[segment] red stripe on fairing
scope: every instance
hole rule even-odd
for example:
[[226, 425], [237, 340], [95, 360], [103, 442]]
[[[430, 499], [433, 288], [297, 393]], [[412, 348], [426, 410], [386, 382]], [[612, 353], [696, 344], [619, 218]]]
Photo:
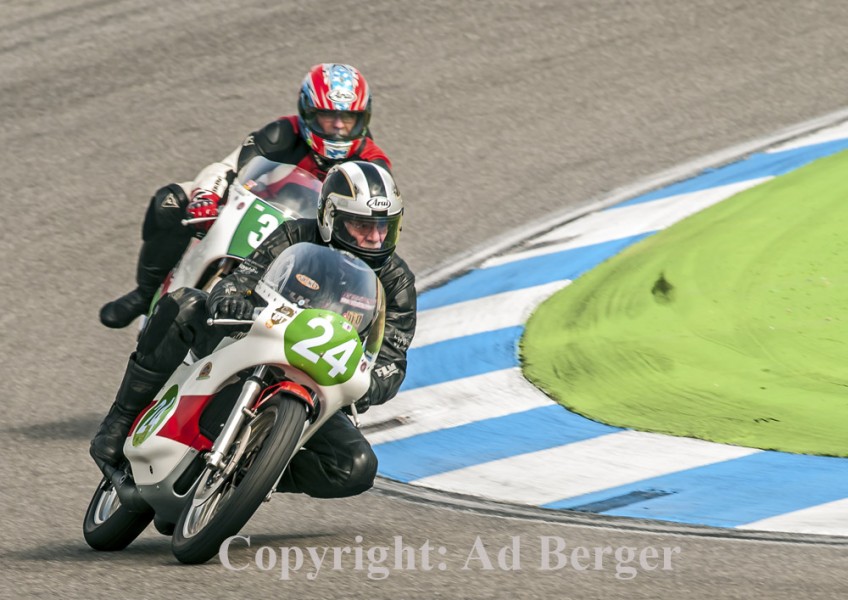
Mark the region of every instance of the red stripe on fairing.
[[198, 451], [206, 451], [212, 448], [213, 442], [200, 433], [199, 426], [200, 415], [211, 399], [214, 395], [184, 395], [180, 396], [176, 410], [156, 435], [162, 437], [173, 440], [193, 448]]

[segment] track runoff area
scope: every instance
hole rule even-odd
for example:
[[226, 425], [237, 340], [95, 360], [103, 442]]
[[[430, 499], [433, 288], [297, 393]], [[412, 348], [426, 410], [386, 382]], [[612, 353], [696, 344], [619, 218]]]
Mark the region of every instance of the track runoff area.
[[848, 294], [848, 243], [842, 233], [848, 226], [848, 152], [848, 124], [842, 123], [589, 214], [528, 240], [507, 254], [486, 259], [475, 269], [419, 296], [419, 327], [409, 358], [409, 373], [397, 399], [363, 416], [363, 428], [378, 454], [382, 477], [421, 488], [524, 506], [745, 530], [848, 536], [848, 405], [844, 393], [848, 378], [848, 320], [843, 311]]

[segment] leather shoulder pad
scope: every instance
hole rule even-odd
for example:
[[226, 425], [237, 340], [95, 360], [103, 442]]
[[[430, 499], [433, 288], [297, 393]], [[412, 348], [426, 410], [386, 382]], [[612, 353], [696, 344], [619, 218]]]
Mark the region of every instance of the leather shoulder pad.
[[248, 161], [256, 156], [285, 156], [292, 152], [300, 138], [297, 132], [294, 117], [285, 117], [269, 123], [260, 129], [248, 135], [243, 143], [238, 162], [238, 169], [242, 168]]

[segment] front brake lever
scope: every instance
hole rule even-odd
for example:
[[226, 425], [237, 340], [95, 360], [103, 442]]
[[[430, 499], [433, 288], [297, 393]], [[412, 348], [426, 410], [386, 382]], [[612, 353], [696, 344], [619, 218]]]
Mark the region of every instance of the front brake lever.
[[360, 422], [358, 416], [358, 412], [356, 408], [355, 403], [352, 403], [349, 407], [351, 411], [351, 416], [353, 420], [353, 423], [358, 430], [360, 426]]
[[204, 222], [213, 221], [219, 218], [215, 216], [213, 217], [206, 217], [186, 219], [182, 219], [180, 222], [182, 226], [186, 226]]

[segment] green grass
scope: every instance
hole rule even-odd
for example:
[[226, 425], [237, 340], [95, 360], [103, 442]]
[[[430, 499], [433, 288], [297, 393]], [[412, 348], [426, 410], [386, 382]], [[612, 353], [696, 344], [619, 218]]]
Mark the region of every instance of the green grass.
[[848, 167], [848, 154], [843, 153], [817, 162], [724, 201], [638, 243], [582, 277], [544, 303], [530, 318], [520, 346], [525, 376], [568, 408], [591, 419], [618, 426], [759, 448], [813, 454], [848, 456]]

